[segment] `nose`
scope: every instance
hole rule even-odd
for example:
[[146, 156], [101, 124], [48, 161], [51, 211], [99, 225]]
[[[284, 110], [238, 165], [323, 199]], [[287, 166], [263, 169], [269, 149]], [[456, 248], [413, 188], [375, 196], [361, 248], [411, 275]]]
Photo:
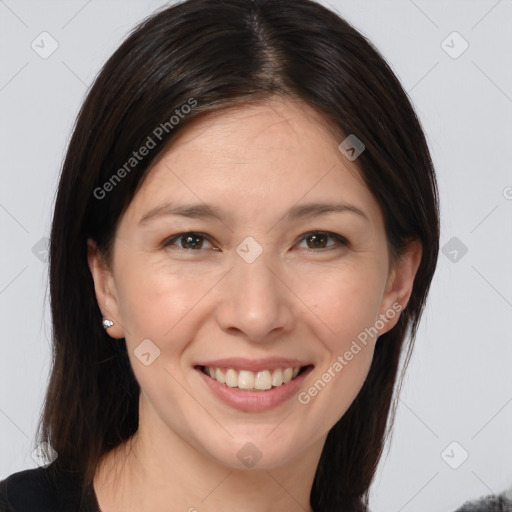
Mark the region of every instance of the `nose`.
[[244, 336], [248, 341], [262, 343], [270, 342], [293, 329], [296, 319], [294, 308], [293, 294], [280, 272], [272, 269], [262, 255], [250, 264], [236, 255], [234, 266], [223, 281], [220, 300], [216, 309], [216, 316], [218, 324], [224, 331], [232, 335]]

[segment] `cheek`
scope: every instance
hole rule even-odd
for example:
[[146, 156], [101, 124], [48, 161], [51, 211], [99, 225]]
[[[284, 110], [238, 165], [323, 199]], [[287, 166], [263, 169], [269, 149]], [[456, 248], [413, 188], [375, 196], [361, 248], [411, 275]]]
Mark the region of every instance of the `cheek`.
[[317, 320], [310, 321], [310, 325], [316, 326], [315, 336], [321, 343], [323, 356], [318, 366], [297, 398], [300, 404], [304, 406], [304, 414], [322, 429], [326, 431], [338, 421], [348, 409], [360, 391], [368, 374], [372, 362], [376, 338], [375, 323], [378, 315], [384, 284], [380, 275], [369, 271], [358, 271], [353, 268], [351, 272], [329, 279], [314, 293], [304, 285], [303, 293], [310, 293], [305, 301], [309, 302]]
[[322, 343], [324, 356], [302, 395], [298, 397], [300, 403], [307, 406], [308, 414], [317, 415], [322, 424], [333, 424], [344, 414], [359, 392], [365, 380], [371, 365], [376, 339], [375, 323], [378, 317], [387, 275], [383, 266], [378, 264], [373, 264], [344, 266], [342, 270], [322, 275], [322, 279], [314, 286], [313, 279], [308, 278], [303, 282], [299, 292], [314, 315], [305, 313], [309, 318], [309, 325], [314, 326], [316, 338]]
[[344, 351], [345, 346], [368, 328], [374, 325], [379, 313], [387, 276], [381, 265], [355, 264], [346, 266], [327, 272], [321, 272], [316, 275], [310, 274], [295, 283], [297, 294], [313, 314], [312, 318], [316, 318], [315, 324], [319, 327], [319, 335], [331, 352], [337, 352]]
[[119, 274], [123, 278], [118, 280], [118, 301], [119, 313], [128, 334], [127, 341], [131, 338], [131, 343], [135, 343], [137, 339], [150, 338], [162, 341], [170, 336], [173, 330], [179, 326], [181, 321], [204, 299], [208, 292], [219, 279], [221, 273], [211, 269], [206, 273], [204, 267], [185, 271], [180, 270], [181, 266], [177, 266], [173, 269], [166, 262], [157, 261], [152, 263], [150, 259], [138, 258], [131, 258], [127, 255], [123, 263], [119, 264]]

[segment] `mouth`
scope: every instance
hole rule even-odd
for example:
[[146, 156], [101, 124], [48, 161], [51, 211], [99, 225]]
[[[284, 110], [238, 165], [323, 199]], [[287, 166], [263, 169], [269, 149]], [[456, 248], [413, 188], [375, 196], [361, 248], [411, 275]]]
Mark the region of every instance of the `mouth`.
[[244, 391], [267, 391], [285, 385], [301, 376], [306, 372], [313, 368], [313, 365], [282, 367], [265, 369], [257, 371], [242, 369], [208, 366], [195, 366], [211, 379], [229, 388], [234, 388]]

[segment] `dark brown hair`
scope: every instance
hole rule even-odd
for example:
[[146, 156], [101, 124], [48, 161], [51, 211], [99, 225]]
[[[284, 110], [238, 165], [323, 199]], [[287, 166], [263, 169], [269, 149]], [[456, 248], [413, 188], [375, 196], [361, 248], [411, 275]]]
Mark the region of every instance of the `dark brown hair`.
[[[311, 0], [189, 0], [163, 9], [141, 22], [105, 64], [90, 90], [78, 116], [61, 173], [52, 225], [50, 255], [50, 290], [53, 325], [53, 365], [38, 433], [39, 442], [47, 441], [59, 454], [47, 471], [68, 471], [80, 475], [84, 492], [92, 483], [100, 457], [133, 436], [138, 427], [138, 401], [140, 388], [131, 369], [124, 340], [114, 341], [105, 333], [87, 261], [87, 238], [93, 238], [107, 258], [118, 222], [154, 162], [188, 124], [202, 114], [252, 101], [264, 101], [274, 95], [302, 100], [317, 110], [326, 121], [344, 134], [355, 134], [367, 148], [356, 160], [362, 177], [382, 208], [391, 255], [400, 255], [409, 239], [418, 239], [424, 248], [409, 304], [396, 326], [377, 343], [369, 375], [355, 401], [328, 434], [309, 499], [315, 512], [363, 510], [396, 406], [393, 396], [404, 340], [410, 335], [405, 361], [409, 360], [413, 341], [437, 261], [439, 239], [438, 198], [434, 171], [423, 131], [408, 98], [389, 66], [371, 43], [340, 16]], [[126, 168], [132, 154], [150, 138], [156, 143], [149, 156]], [[170, 119], [182, 112], [178, 124]], [[161, 127], [161, 138], [155, 136], [155, 128]]]

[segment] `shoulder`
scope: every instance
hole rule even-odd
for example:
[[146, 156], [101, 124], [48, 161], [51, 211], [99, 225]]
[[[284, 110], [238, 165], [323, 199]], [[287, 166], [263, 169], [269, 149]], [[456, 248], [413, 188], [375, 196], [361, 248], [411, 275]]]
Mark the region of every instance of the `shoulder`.
[[25, 470], [12, 474], [0, 482], [0, 504], [2, 512], [20, 512], [37, 509], [43, 511], [57, 510], [55, 496], [55, 492], [44, 468], [38, 468]]
[[36, 510], [40, 512], [74, 512], [80, 510], [80, 488], [78, 484], [78, 480], [68, 475], [62, 474], [56, 475], [46, 468], [39, 467], [34, 469], [28, 469], [12, 474], [0, 482], [0, 512], [32, 512]]

